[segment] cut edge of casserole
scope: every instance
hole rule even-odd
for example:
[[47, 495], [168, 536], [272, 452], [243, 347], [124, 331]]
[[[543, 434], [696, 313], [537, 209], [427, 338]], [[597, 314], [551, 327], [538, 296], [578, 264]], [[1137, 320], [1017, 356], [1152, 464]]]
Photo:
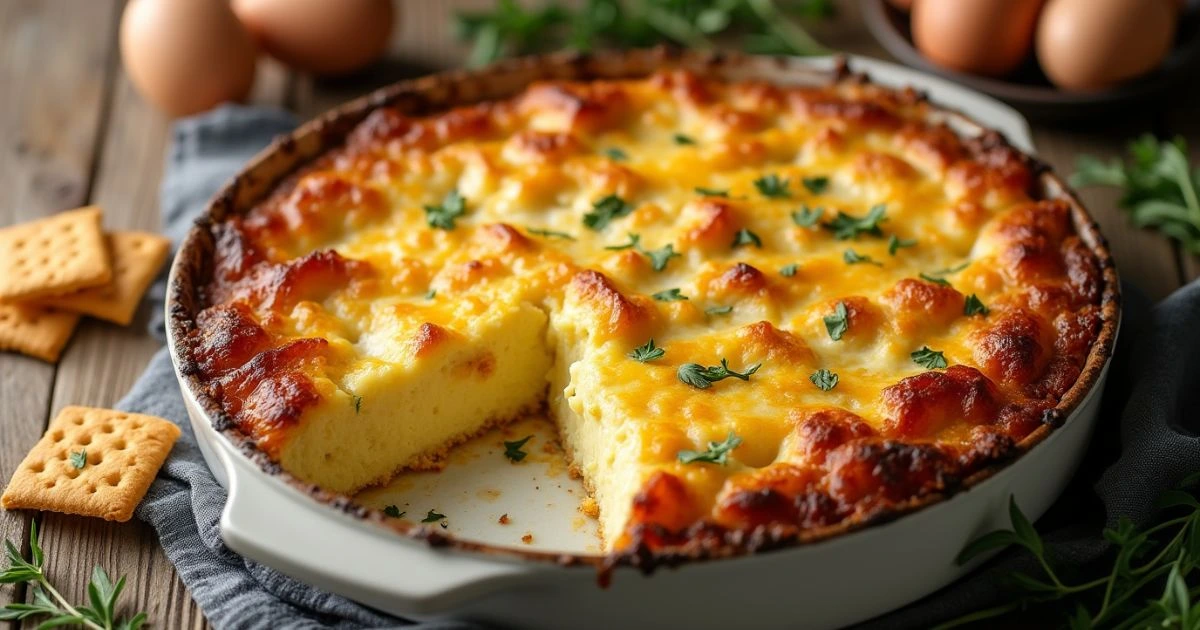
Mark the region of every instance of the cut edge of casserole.
[[[598, 503], [610, 561], [639, 565], [768, 549], [832, 535], [906, 512], [968, 487], [1047, 435], [1085, 395], [1108, 357], [1118, 320], [1116, 274], [1096, 226], [1056, 178], [990, 131], [965, 139], [945, 121], [964, 122], [910, 91], [881, 88], [843, 70], [825, 87], [781, 87], [764, 78], [792, 67], [778, 60], [640, 51], [515, 61], [474, 76], [453, 73], [389, 88], [296, 134], [253, 168], [266, 180], [237, 180], [226, 191], [177, 263], [171, 323], [186, 375], [212, 418], [270, 470], [287, 472], [319, 496], [361, 512], [341, 495], [384, 480], [403, 468], [435, 467], [448, 446], [545, 404], [556, 418], [566, 451]], [[761, 363], [760, 372], [722, 379], [702, 390], [679, 380], [684, 365], [714, 366], [723, 358], [735, 373]], [[719, 463], [682, 463], [680, 452], [699, 452], [733, 435], [742, 442]], [[440, 229], [427, 222], [452, 202], [450, 191], [463, 192], [467, 209]], [[641, 364], [626, 355], [653, 338], [667, 356]], [[840, 383], [826, 392], [804, 377], [834, 367]], [[950, 361], [913, 366], [916, 352], [932, 347]], [[891, 222], [863, 223], [879, 202], [889, 206]], [[442, 542], [474, 546], [426, 529], [392, 524]], [[788, 197], [770, 195], [770, 175], [791, 182]], [[982, 297], [987, 313], [972, 322], [967, 296]], [[920, 204], [950, 190], [958, 195], [953, 206]], [[804, 223], [818, 201], [830, 206], [824, 220]], [[595, 214], [609, 214], [599, 230], [585, 224]], [[665, 141], [692, 157], [661, 153]], [[601, 208], [608, 196], [632, 207]], [[829, 319], [847, 328], [836, 340]], [[670, 109], [701, 109], [690, 119]], [[418, 427], [408, 417], [439, 418]], [[700, 71], [732, 79], [711, 82]]]

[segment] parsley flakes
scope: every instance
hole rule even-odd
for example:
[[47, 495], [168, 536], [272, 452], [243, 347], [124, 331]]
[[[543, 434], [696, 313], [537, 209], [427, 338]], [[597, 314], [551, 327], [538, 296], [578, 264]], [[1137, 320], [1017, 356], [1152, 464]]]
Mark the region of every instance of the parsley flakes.
[[966, 297], [964, 304], [964, 315], [971, 316], [978, 314], [986, 316], [990, 313], [990, 309], [983, 304], [976, 294], [971, 294]]
[[526, 231], [532, 235], [550, 238], [557, 238], [574, 241], [575, 237], [571, 234], [559, 231], [555, 231], [546, 229], [532, 228], [527, 227]]
[[798, 270], [798, 266], [796, 263], [792, 263], [785, 266], [780, 269], [779, 272], [782, 276], [787, 277], [792, 277], [796, 274]]
[[705, 309], [705, 313], [708, 315], [726, 315], [731, 313], [734, 307], [730, 306], [713, 306]]
[[643, 363], [659, 359], [665, 355], [665, 349], [656, 346], [652, 337], [647, 343], [636, 348], [627, 354], [628, 357]]
[[456, 226], [455, 220], [465, 214], [466, 209], [464, 197], [456, 189], [449, 192], [444, 199], [441, 205], [424, 205], [427, 224], [432, 228], [447, 230], [453, 230]]
[[682, 364], [677, 371], [677, 377], [682, 382], [698, 389], [707, 389], [714, 383], [727, 378], [735, 378], [745, 381], [749, 381], [751, 375], [757, 372], [761, 366], [761, 363], [753, 365], [743, 373], [739, 373], [728, 368], [727, 360], [722, 358], [719, 366], [711, 366], [707, 367], [694, 363]]
[[849, 324], [849, 317], [847, 308], [843, 302], [837, 302], [834, 313], [823, 317], [823, 320], [828, 334], [832, 340], [839, 341], [848, 330]]
[[632, 248], [637, 248], [640, 240], [640, 235], [633, 233], [628, 233], [629, 241], [624, 244], [612, 246], [606, 246], [604, 249], [612, 251], [617, 251]]
[[595, 231], [603, 230], [612, 220], [626, 216], [632, 212], [634, 208], [619, 196], [611, 194], [593, 202], [593, 210], [584, 215], [583, 222], [586, 227]]
[[663, 271], [671, 259], [682, 255], [674, 251], [672, 243], [661, 248], [657, 250], [641, 250], [643, 254], [650, 259], [653, 270], [657, 272]]
[[693, 189], [698, 194], [706, 196], [729, 198], [729, 193], [728, 189], [715, 189], [709, 188], [697, 187]]
[[917, 239], [902, 239], [893, 234], [889, 236], [888, 247], [888, 254], [895, 257], [897, 251], [902, 248], [909, 248], [917, 245]]
[[752, 245], [758, 248], [762, 249], [762, 242], [760, 237], [749, 229], [743, 228], [737, 232], [731, 245], [732, 249], [747, 245]]
[[695, 145], [696, 143], [694, 139], [684, 134], [677, 133], [673, 135], [674, 142], [678, 145]]
[[870, 264], [882, 267], [882, 263], [876, 261], [867, 255], [861, 255], [851, 248], [849, 248], [843, 251], [843, 259], [845, 263], [850, 265], [862, 263]]
[[802, 185], [811, 193], [815, 195], [821, 194], [827, 189], [829, 182], [829, 177], [818, 176], [816, 177], [804, 177], [801, 181]]
[[72, 466], [77, 469], [83, 469], [87, 463], [87, 456], [86, 449], [76, 452], [71, 450], [69, 457], [69, 461]]
[[931, 350], [927, 345], [918, 350], [912, 352], [910, 356], [914, 362], [923, 367], [931, 369], [948, 368], [948, 363], [944, 356], [944, 352]]
[[383, 509], [383, 513], [387, 516], [393, 518], [400, 518], [404, 516], [406, 512], [400, 510], [396, 505], [392, 504], [387, 506]]
[[503, 441], [505, 449], [504, 456], [514, 463], [522, 461], [526, 457], [527, 453], [521, 450], [526, 443], [533, 438], [532, 434], [521, 439], [513, 441]]
[[629, 157], [627, 153], [621, 149], [613, 147], [615, 148], [609, 148], [604, 150], [604, 154], [609, 158], [618, 161], [625, 161], [629, 159]]
[[662, 291], [652, 294], [652, 298], [656, 300], [665, 302], [674, 301], [688, 300], [689, 298], [681, 293], [680, 288], [672, 288], [667, 290]]
[[800, 227], [811, 227], [817, 225], [824, 213], [824, 207], [819, 207], [812, 209], [805, 205], [799, 211], [791, 212], [791, 217], [794, 223]]
[[950, 286], [950, 282], [942, 278], [938, 277], [927, 274], [922, 272], [923, 273], [919, 273], [919, 278], [923, 280], [944, 286]]
[[446, 518], [446, 515], [437, 512], [431, 509], [428, 512], [425, 518], [422, 519], [421, 523], [429, 523], [438, 522]]
[[703, 451], [682, 450], [678, 452], [677, 457], [682, 464], [689, 464], [699, 462], [718, 464], [722, 466], [726, 464], [729, 453], [741, 445], [742, 439], [730, 430], [725, 440], [719, 443], [711, 441], [707, 443], [707, 450]]
[[830, 391], [839, 383], [839, 375], [826, 369], [822, 368], [810, 375], [809, 380], [817, 387], [823, 391]]
[[824, 226], [831, 231], [838, 240], [855, 240], [861, 233], [873, 236], [882, 236], [882, 231], [879, 224], [887, 220], [886, 213], [886, 207], [883, 203], [871, 207], [867, 214], [861, 218], [839, 211], [836, 217]]
[[775, 174], [769, 174], [757, 179], [752, 182], [761, 195], [768, 198], [785, 198], [790, 197], [790, 193], [788, 189], [789, 184], [789, 180], [780, 178]]

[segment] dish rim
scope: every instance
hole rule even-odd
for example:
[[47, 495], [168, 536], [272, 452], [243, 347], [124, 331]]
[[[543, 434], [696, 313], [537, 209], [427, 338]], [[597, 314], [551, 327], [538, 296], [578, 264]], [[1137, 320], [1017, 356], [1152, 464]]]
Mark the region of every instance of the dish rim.
[[608, 568], [628, 564], [649, 572], [659, 566], [762, 553], [824, 541], [888, 522], [948, 499], [975, 486], [1016, 462], [1069, 420], [1095, 386], [1112, 352], [1120, 318], [1119, 278], [1108, 246], [1096, 223], [1074, 193], [1047, 165], [1012, 145], [997, 132], [954, 109], [930, 102], [930, 113], [944, 116], [961, 136], [964, 128], [977, 135], [992, 133], [1027, 160], [1043, 189], [1041, 198], [1066, 200], [1071, 209], [1072, 222], [1080, 238], [1097, 259], [1103, 283], [1100, 302], [1102, 324], [1078, 379], [1045, 416], [1041, 425], [1017, 444], [1012, 455], [991, 463], [960, 481], [953, 489], [920, 497], [860, 519], [810, 530], [786, 532], [783, 536], [766, 535], [751, 544], [681, 552], [634, 549], [599, 554], [567, 553], [519, 549], [459, 538], [426, 525], [387, 518], [382, 512], [294, 477], [266, 455], [203, 388], [191, 360], [182, 355], [186, 334], [193, 329], [200, 304], [198, 292], [210, 267], [212, 250], [210, 226], [251, 208], [289, 176], [315, 158], [339, 145], [358, 123], [377, 108], [393, 106], [410, 115], [422, 115], [465, 104], [511, 96], [533, 81], [549, 79], [590, 80], [642, 77], [669, 67], [713, 72], [727, 80], [775, 75], [829, 81], [870, 81], [866, 75], [852, 72], [843, 58], [832, 71], [819, 69], [802, 58], [759, 56], [727, 52], [689, 51], [661, 48], [583, 53], [572, 52], [507, 59], [477, 70], [454, 70], [398, 82], [340, 105], [272, 141], [218, 191], [182, 241], [173, 260], [166, 300], [168, 346], [181, 382], [214, 429], [262, 473], [277, 478], [310, 499], [361, 520], [433, 546], [474, 553], [565, 565], [592, 565]]

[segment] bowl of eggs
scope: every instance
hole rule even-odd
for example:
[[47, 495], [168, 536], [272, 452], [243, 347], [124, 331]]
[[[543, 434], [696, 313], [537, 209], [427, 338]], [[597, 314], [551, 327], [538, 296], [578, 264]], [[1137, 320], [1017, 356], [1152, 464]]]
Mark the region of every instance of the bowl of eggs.
[[1096, 118], [1164, 96], [1195, 76], [1200, 58], [1200, 14], [1195, 0], [1083, 0], [860, 0], [866, 26], [889, 52], [904, 63], [940, 75], [1003, 100], [1029, 116], [1043, 120]]

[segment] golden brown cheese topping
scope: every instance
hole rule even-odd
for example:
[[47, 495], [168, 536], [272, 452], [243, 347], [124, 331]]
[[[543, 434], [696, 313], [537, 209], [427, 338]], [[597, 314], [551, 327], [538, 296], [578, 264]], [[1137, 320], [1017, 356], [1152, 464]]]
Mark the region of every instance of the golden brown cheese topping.
[[[1075, 233], [1066, 203], [1033, 199], [1035, 176], [1026, 160], [993, 134], [967, 140], [928, 119], [928, 105], [913, 93], [848, 82], [820, 88], [709, 81], [685, 72], [666, 72], [641, 80], [538, 83], [513, 98], [411, 119], [387, 107], [374, 112], [336, 149], [294, 176], [246, 216], [215, 225], [215, 268], [189, 349], [196, 369], [237, 424], [269, 453], [278, 453], [307, 412], [331, 396], [351, 394], [366, 371], [412, 367], [443, 344], [471, 338], [481, 316], [517, 304], [531, 304], [550, 315], [546, 343], [566, 366], [560, 408], [588, 421], [622, 425], [613, 434], [639, 468], [625, 531], [604, 533], [618, 545], [677, 546], [758, 527], [812, 528], [859, 518], [953, 486], [968, 473], [1015, 452], [1013, 446], [1041, 424], [1078, 376], [1101, 324], [1101, 276], [1096, 258]], [[487, 357], [472, 366], [472, 378], [492, 378]]]

